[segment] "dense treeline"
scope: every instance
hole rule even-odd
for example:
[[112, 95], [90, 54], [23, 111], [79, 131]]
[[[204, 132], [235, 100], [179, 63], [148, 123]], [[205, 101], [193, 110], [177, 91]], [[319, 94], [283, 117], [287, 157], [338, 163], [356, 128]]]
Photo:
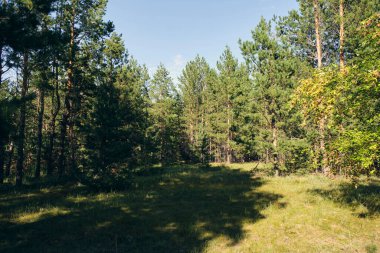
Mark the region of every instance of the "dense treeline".
[[300, 10], [290, 12], [288, 16], [261, 21], [253, 30], [251, 40], [239, 42], [244, 61], [240, 63], [227, 46], [214, 69], [199, 55], [187, 64], [176, 86], [165, 66], [160, 65], [153, 77], [149, 76], [147, 68], [128, 55], [121, 35], [115, 34], [113, 23], [104, 21], [107, 0], [3, 0], [0, 9], [0, 181], [16, 179], [16, 185], [21, 185], [25, 174], [38, 178], [42, 175], [62, 177], [71, 176], [91, 185], [117, 184], [129, 176], [132, 168], [158, 163], [195, 162], [241, 162], [257, 160], [273, 165], [273, 174], [316, 171], [354, 175], [361, 173], [379, 173], [380, 151], [380, 26], [380, 3], [376, 0], [299, 0]]

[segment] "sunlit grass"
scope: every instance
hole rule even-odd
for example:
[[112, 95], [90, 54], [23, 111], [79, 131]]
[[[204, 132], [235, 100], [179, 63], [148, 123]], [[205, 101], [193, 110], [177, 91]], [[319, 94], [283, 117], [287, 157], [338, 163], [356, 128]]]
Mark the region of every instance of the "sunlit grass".
[[[342, 207], [342, 203], [337, 203], [325, 198], [322, 196], [313, 192], [316, 189], [336, 189], [340, 183], [348, 183], [343, 179], [332, 181], [323, 177], [313, 176], [306, 176], [304, 177], [270, 178], [267, 183], [258, 189], [275, 193], [280, 193], [285, 196], [281, 201], [285, 205], [272, 204], [262, 212], [268, 219], [263, 219], [255, 223], [249, 223], [245, 225], [246, 235], [242, 243], [233, 248], [228, 249], [226, 252], [366, 252], [366, 247], [370, 246], [380, 248], [380, 216], [364, 219], [357, 215], [357, 207]], [[210, 252], [214, 252], [211, 247]], [[380, 198], [379, 194], [376, 198]]]
[[34, 210], [25, 211], [16, 215], [15, 216], [12, 220], [13, 222], [18, 223], [31, 223], [36, 222], [42, 219], [44, 219], [50, 217], [58, 216], [62, 215], [66, 215], [70, 213], [70, 211], [56, 207], [51, 207], [53, 208], [41, 208], [37, 210], [32, 211]]
[[357, 189], [347, 180], [342, 178], [330, 179], [320, 176], [258, 177], [256, 173], [250, 173], [255, 163], [224, 166], [201, 167], [180, 165], [164, 168], [156, 167], [152, 169], [138, 171], [132, 188], [124, 192], [95, 192], [77, 184], [68, 184], [61, 186], [43, 186], [17, 191], [3, 188], [0, 193], [0, 252], [219, 252], [377, 252], [380, 248], [380, 182], [376, 179], [363, 178]]

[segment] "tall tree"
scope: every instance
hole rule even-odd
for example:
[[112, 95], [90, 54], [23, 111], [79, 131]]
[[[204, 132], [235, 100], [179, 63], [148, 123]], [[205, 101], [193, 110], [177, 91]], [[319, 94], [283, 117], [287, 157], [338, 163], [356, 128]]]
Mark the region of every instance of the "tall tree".
[[316, 45], [318, 68], [321, 68], [322, 66], [322, 42], [320, 28], [320, 24], [321, 20], [320, 15], [320, 9], [319, 0], [313, 0], [314, 15], [315, 23], [315, 29]]
[[345, 24], [344, 9], [344, 0], [339, 0], [339, 10], [340, 22], [339, 20], [340, 26], [340, 36], [339, 51], [340, 67], [341, 71], [344, 71], [345, 67], [344, 47], [345, 34], [345, 30], [344, 28]]
[[120, 108], [123, 115], [123, 127], [127, 145], [128, 155], [121, 154], [125, 159], [124, 161], [128, 163], [131, 167], [137, 164], [144, 164], [149, 163], [150, 159], [149, 152], [151, 146], [150, 144], [150, 140], [147, 135], [147, 129], [150, 125], [150, 121], [148, 113], [149, 100], [147, 86], [149, 78], [148, 69], [144, 66], [140, 66], [136, 60], [131, 57], [126, 65], [124, 65], [117, 77], [115, 84], [119, 92]]
[[[249, 114], [246, 113], [252, 111], [251, 105], [252, 106], [250, 94], [251, 89], [248, 72], [244, 65], [239, 65], [238, 61], [232, 54], [231, 50], [227, 47], [217, 64], [217, 68], [219, 73], [218, 84], [219, 86], [217, 96], [219, 101], [219, 112], [225, 115], [220, 118], [218, 127], [223, 135], [225, 136], [222, 144], [226, 162], [230, 163], [238, 157], [241, 158], [244, 153], [244, 144], [240, 141], [244, 138], [242, 130], [247, 125], [253, 123], [249, 121]], [[248, 122], [244, 122], [244, 119], [240, 116], [243, 116]]]
[[[54, 55], [57, 51], [57, 49], [60, 45], [59, 41], [60, 37], [56, 29], [53, 30], [51, 19], [45, 15], [41, 24], [42, 28], [39, 37], [41, 48], [35, 51], [33, 58], [34, 77], [33, 75], [32, 80], [37, 91], [37, 140], [36, 155], [35, 178], [39, 178], [41, 174], [41, 166], [43, 143], [43, 131], [45, 108], [45, 98], [48, 91], [52, 89], [50, 84], [53, 78], [54, 67], [50, 68], [54, 63], [54, 58], [58, 57]], [[52, 108], [56, 106], [55, 104], [51, 104]]]
[[[65, 167], [66, 153], [70, 154], [70, 172], [75, 173], [77, 165], [76, 166], [77, 141], [75, 135], [76, 114], [80, 111], [80, 99], [79, 95], [81, 84], [78, 82], [84, 79], [79, 76], [80, 72], [79, 60], [81, 57], [79, 54], [82, 46], [97, 40], [108, 35], [113, 30], [113, 26], [111, 22], [103, 22], [107, 0], [91, 0], [91, 1], [77, 0], [63, 1], [64, 14], [63, 18], [66, 25], [64, 29], [68, 39], [66, 47], [67, 52], [66, 59], [66, 69], [67, 83], [65, 89], [65, 96], [64, 101], [65, 109], [61, 120], [60, 143], [60, 150], [58, 164], [59, 170], [59, 174], [62, 175]], [[67, 135], [69, 147], [69, 152], [66, 152], [66, 135]]]
[[262, 18], [259, 24], [252, 32], [252, 41], [239, 42], [244, 57], [252, 70], [252, 76], [254, 84], [254, 94], [257, 125], [257, 131], [255, 139], [256, 149], [262, 158], [266, 157], [266, 161], [273, 161], [275, 173], [279, 175], [280, 166], [285, 164], [286, 157], [284, 155], [284, 143], [290, 138], [298, 138], [302, 141], [303, 135], [294, 130], [294, 134], [286, 129], [291, 127], [290, 122], [297, 123], [290, 119], [295, 115], [288, 107], [290, 96], [297, 82], [298, 77], [302, 74], [302, 62], [293, 56], [292, 51], [288, 50], [287, 46], [285, 41], [280, 41], [273, 32], [271, 23]]
[[301, 81], [301, 85], [297, 89], [295, 98], [301, 105], [302, 111], [306, 118], [315, 123], [319, 121], [322, 115], [328, 116], [329, 120], [328, 124], [330, 131], [328, 150], [329, 154], [329, 162], [334, 172], [342, 172], [342, 168], [347, 173], [353, 175], [378, 171], [379, 148], [378, 144], [380, 130], [378, 122], [379, 96], [378, 82], [379, 56], [376, 44], [379, 38], [378, 33], [379, 15], [375, 15], [371, 18], [366, 20], [360, 28], [361, 46], [357, 49], [357, 53], [343, 73], [336, 65], [320, 70], [315, 71], [312, 76]]
[[29, 85], [29, 53], [26, 49], [23, 55], [23, 68], [22, 72], [23, 72], [21, 92], [21, 99], [23, 102], [21, 105], [20, 110], [19, 123], [17, 147], [17, 154], [16, 175], [16, 185], [18, 186], [22, 185], [24, 165], [24, 151], [25, 135], [26, 113], [26, 96], [28, 91]]
[[[42, 130], [43, 126], [43, 122], [45, 106], [45, 87], [39, 87], [38, 92], [38, 116], [37, 123], [38, 121], [37, 130], [37, 146], [36, 159], [35, 174], [35, 178], [39, 178], [41, 174], [41, 165], [43, 138], [43, 134]], [[47, 76], [42, 77], [46, 80], [47, 80]], [[43, 86], [42, 82], [40, 85]]]
[[192, 160], [206, 162], [208, 155], [208, 150], [203, 147], [207, 144], [207, 140], [209, 137], [207, 131], [207, 127], [211, 124], [207, 120], [208, 95], [208, 91], [210, 87], [210, 76], [211, 70], [205, 59], [203, 57], [197, 56], [194, 60], [189, 62], [186, 66], [180, 78], [182, 98], [184, 105], [183, 117], [186, 131], [191, 151], [188, 157]]
[[181, 127], [181, 121], [180, 117], [181, 113], [181, 106], [178, 93], [174, 86], [173, 82], [168, 71], [163, 64], [160, 64], [150, 83], [149, 90], [149, 96], [151, 100], [150, 113], [153, 122], [149, 129], [150, 134], [153, 136], [158, 153], [158, 161], [165, 163], [170, 163], [178, 161], [180, 157]]

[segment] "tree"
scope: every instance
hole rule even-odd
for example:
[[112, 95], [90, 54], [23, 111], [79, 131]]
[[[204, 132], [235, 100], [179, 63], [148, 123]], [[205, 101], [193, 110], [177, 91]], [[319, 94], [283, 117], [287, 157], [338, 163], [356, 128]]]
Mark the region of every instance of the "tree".
[[24, 166], [24, 147], [25, 137], [26, 115], [26, 100], [28, 92], [30, 75], [30, 68], [29, 64], [30, 51], [38, 48], [38, 40], [41, 35], [36, 28], [41, 25], [43, 16], [51, 12], [51, 5], [53, 1], [37, 2], [39, 1], [15, 2], [11, 1], [9, 4], [14, 12], [9, 18], [14, 26], [9, 38], [9, 44], [16, 53], [20, 53], [22, 56], [22, 75], [21, 98], [22, 102], [20, 108], [17, 142], [17, 154], [16, 177], [16, 185], [20, 186], [22, 182]]
[[340, 0], [339, 3], [340, 24], [340, 44], [339, 42], [340, 67], [341, 71], [344, 71], [345, 66], [344, 51], [344, 43], [345, 31], [344, 26], [345, 22], [344, 11], [344, 0]]
[[311, 120], [319, 120], [321, 114], [327, 115], [329, 119], [329, 128], [332, 133], [330, 134], [329, 151], [330, 163], [335, 171], [339, 173], [342, 167], [349, 174], [356, 175], [360, 173], [378, 170], [379, 148], [377, 144], [379, 139], [378, 114], [379, 99], [378, 84], [379, 55], [376, 44], [379, 38], [378, 33], [379, 16], [376, 15], [365, 21], [361, 27], [362, 46], [357, 49], [357, 57], [352, 59], [351, 66], [347, 66], [343, 73], [337, 66], [332, 66], [315, 72], [312, 77], [303, 80], [297, 90], [295, 99], [301, 103], [304, 115]]
[[[54, 68], [52, 71], [49, 67], [53, 65], [56, 58], [55, 54], [60, 45], [59, 41], [60, 37], [57, 29], [53, 29], [52, 24], [53, 26], [52, 20], [48, 16], [44, 16], [42, 23], [42, 29], [40, 33], [39, 39], [41, 47], [34, 52], [32, 63], [34, 71], [31, 82], [37, 91], [38, 104], [37, 105], [37, 142], [36, 153], [35, 178], [39, 178], [41, 174], [41, 166], [43, 142], [43, 128], [45, 109], [45, 101], [46, 93], [50, 90], [55, 90], [51, 85], [54, 79]], [[48, 165], [47, 174], [51, 175], [51, 159]], [[52, 109], [56, 106], [53, 100]], [[54, 112], [53, 112], [54, 124], [55, 124]], [[52, 97], [54, 98], [54, 93]]]
[[187, 135], [190, 148], [190, 151], [188, 155], [190, 160], [206, 162], [208, 161], [208, 150], [203, 146], [207, 145], [207, 140], [210, 138], [207, 132], [207, 127], [211, 124], [207, 119], [208, 101], [209, 99], [208, 94], [211, 78], [210, 80], [211, 68], [203, 57], [198, 56], [192, 61], [188, 62], [180, 78], [182, 99], [183, 101], [183, 121], [185, 130]]
[[[379, 173], [380, 147], [379, 148], [380, 134], [379, 120], [380, 90], [379, 83], [380, 55], [378, 50], [380, 15], [377, 13], [362, 22], [359, 28], [358, 36], [361, 36], [361, 42], [352, 61], [351, 66], [338, 76], [339, 78], [338, 83], [334, 86], [337, 92], [342, 91], [343, 97], [334, 101], [334, 116], [335, 118], [334, 127], [340, 130], [338, 137], [332, 145], [332, 148], [338, 150], [343, 154], [341, 162], [348, 170], [350, 174], [356, 175], [362, 173]], [[342, 119], [339, 115], [344, 115], [346, 119]], [[345, 127], [340, 128], [341, 124]]]
[[86, 83], [78, 83], [86, 79], [80, 76], [83, 69], [79, 68], [84, 65], [84, 61], [79, 64], [81, 59], [84, 60], [90, 56], [85, 53], [91, 53], [91, 50], [85, 51], [80, 48], [107, 36], [113, 29], [112, 23], [103, 21], [107, 0], [93, 0], [89, 1], [77, 0], [71, 0], [62, 2], [64, 13], [63, 18], [65, 26], [63, 28], [68, 38], [68, 42], [65, 49], [67, 53], [66, 58], [66, 66], [67, 84], [65, 88], [65, 97], [64, 101], [65, 109], [61, 121], [60, 146], [60, 151], [58, 164], [59, 170], [59, 174], [62, 175], [64, 171], [66, 155], [66, 136], [67, 134], [69, 147], [71, 173], [75, 173], [76, 169], [76, 153], [78, 144], [76, 140], [75, 131], [74, 127], [77, 122], [77, 115], [80, 110], [81, 99], [78, 95], [81, 89]]
[[223, 136], [221, 146], [227, 163], [230, 163], [237, 158], [241, 158], [245, 155], [244, 145], [247, 143], [241, 142], [244, 138], [242, 130], [248, 125], [252, 124], [249, 112], [253, 111], [249, 106], [252, 106], [250, 93], [251, 89], [248, 72], [244, 65], [239, 65], [238, 61], [233, 56], [231, 51], [227, 46], [217, 65], [218, 72], [217, 93], [217, 98], [219, 106], [218, 111], [220, 115], [217, 127]]
[[152, 124], [148, 130], [150, 135], [152, 135], [154, 140], [157, 151], [157, 160], [165, 164], [178, 161], [180, 158], [180, 139], [182, 135], [180, 126], [182, 125], [180, 117], [181, 113], [181, 102], [168, 71], [163, 64], [160, 64], [150, 83], [149, 90], [149, 95], [151, 102], [149, 113], [152, 119]]
[[279, 175], [280, 166], [285, 164], [286, 157], [284, 157], [284, 143], [290, 138], [298, 138], [301, 142], [304, 137], [300, 131], [286, 131], [293, 124], [297, 124], [297, 120], [290, 120], [297, 115], [289, 109], [290, 96], [297, 83], [298, 78], [302, 75], [303, 63], [293, 56], [292, 51], [287, 48], [286, 41], [282, 41], [273, 33], [271, 23], [262, 18], [259, 24], [252, 32], [252, 41], [240, 41], [240, 46], [244, 57], [251, 68], [254, 87], [255, 111], [255, 115], [257, 127], [257, 131], [255, 139], [256, 149], [261, 158], [266, 157], [266, 161], [273, 161], [275, 173]]
[[318, 68], [321, 68], [322, 66], [322, 43], [320, 31], [320, 11], [319, 0], [313, 0], [314, 15], [315, 21], [315, 30], [316, 44], [317, 56]]

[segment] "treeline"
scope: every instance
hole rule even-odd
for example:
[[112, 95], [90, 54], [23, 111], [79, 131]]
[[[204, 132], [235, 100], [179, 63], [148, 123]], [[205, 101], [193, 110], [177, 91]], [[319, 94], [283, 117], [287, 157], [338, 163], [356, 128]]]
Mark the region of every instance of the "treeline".
[[214, 69], [200, 55], [186, 64], [177, 86], [162, 64], [151, 78], [146, 67], [140, 64], [128, 54], [121, 36], [115, 33], [113, 23], [104, 21], [107, 0], [3, 0], [0, 6], [0, 181], [15, 179], [17, 186], [22, 184], [24, 174], [38, 178], [42, 175], [62, 177], [72, 176], [86, 183], [95, 185], [123, 183], [134, 167], [158, 163], [195, 162], [199, 163], [260, 161], [273, 164], [273, 173], [320, 171], [326, 174], [335, 173], [355, 175], [361, 173], [379, 173], [380, 147], [380, 49], [380, 3], [376, 0], [299, 0], [300, 10], [290, 12], [288, 16], [267, 21], [263, 19], [252, 32], [251, 40], [239, 42], [244, 61], [240, 63], [227, 46]]

